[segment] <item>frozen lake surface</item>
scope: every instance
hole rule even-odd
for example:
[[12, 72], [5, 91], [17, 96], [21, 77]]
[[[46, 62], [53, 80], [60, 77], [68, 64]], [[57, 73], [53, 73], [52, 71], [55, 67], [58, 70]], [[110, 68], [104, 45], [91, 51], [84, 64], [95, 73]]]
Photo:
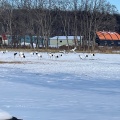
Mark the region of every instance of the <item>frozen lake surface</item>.
[[46, 52], [39, 53], [43, 56], [39, 59], [37, 55], [32, 55], [28, 52], [25, 52], [25, 58], [20, 58], [18, 53], [14, 59], [14, 52], [10, 51], [4, 54], [1, 51], [0, 56], [0, 91], [0, 109], [6, 111], [15, 116], [24, 120], [120, 120], [120, 54], [100, 54], [96, 53], [95, 56], [88, 55], [89, 57], [83, 60], [79, 58], [79, 55], [83, 56], [83, 53], [75, 53], [77, 54], [72, 53], [64, 54], [56, 53], [56, 55], [59, 55], [59, 58], [50, 58]]

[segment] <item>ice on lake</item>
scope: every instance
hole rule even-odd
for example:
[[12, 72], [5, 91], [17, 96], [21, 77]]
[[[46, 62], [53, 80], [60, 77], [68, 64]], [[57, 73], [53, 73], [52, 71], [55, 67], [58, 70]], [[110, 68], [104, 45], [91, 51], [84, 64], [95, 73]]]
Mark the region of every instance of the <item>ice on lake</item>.
[[4, 110], [15, 116], [24, 120], [97, 120], [120, 120], [120, 59], [120, 54], [102, 54], [96, 53], [94, 57], [89, 54], [89, 57], [84, 59], [80, 59], [79, 55], [83, 56], [88, 53], [71, 53], [59, 55], [62, 53], [55, 53], [60, 56], [58, 58], [53, 57], [52, 59], [46, 52], [41, 52], [42, 58], [40, 58], [36, 55], [32, 55], [28, 52], [24, 52], [26, 58], [20, 58], [19, 53], [14, 57], [14, 52], [10, 51], [4, 54], [0, 53], [0, 88], [0, 109]]

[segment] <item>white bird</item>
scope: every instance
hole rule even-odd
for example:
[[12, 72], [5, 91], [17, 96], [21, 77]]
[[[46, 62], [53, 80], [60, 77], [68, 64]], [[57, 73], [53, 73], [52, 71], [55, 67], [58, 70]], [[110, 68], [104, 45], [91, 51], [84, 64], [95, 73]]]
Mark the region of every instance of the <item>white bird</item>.
[[25, 56], [23, 52], [20, 52], [19, 55], [19, 56], [22, 58], [20, 59], [25, 58]]
[[53, 58], [54, 54], [50, 52], [49, 54], [48, 52], [48, 56], [51, 58]]
[[86, 59], [88, 56], [88, 54], [82, 54], [84, 55], [79, 55], [79, 58], [82, 59]]
[[38, 52], [36, 50], [35, 54], [38, 55]]
[[78, 48], [75, 47], [69, 51], [74, 52], [76, 52], [74, 51]]
[[93, 53], [91, 53], [91, 56], [95, 56], [95, 54]]
[[34, 55], [34, 52], [31, 52], [30, 54], [31, 56]]
[[4, 54], [7, 53], [7, 50], [6, 51], [2, 51], [0, 52]]
[[19, 52], [19, 56], [21, 55], [25, 55], [24, 54], [23, 52]]
[[58, 55], [61, 57], [64, 55], [60, 54]]
[[39, 52], [37, 55], [39, 60], [40, 58], [41, 60], [42, 56]]
[[89, 54], [91, 55], [91, 58], [92, 60], [94, 56], [95, 58], [95, 54], [93, 53]]
[[60, 57], [60, 55], [54, 54], [54, 56], [56, 59]]
[[81, 59], [84, 59], [82, 55], [79, 55], [80, 60]]
[[25, 55], [20, 55], [21, 58], [25, 58]]

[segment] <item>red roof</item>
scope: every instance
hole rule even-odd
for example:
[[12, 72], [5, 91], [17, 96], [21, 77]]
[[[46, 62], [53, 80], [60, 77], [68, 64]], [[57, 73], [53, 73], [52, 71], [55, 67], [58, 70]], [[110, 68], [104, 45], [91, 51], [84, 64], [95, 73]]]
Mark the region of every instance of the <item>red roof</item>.
[[7, 38], [5, 34], [2, 34], [2, 36], [3, 40], [7, 40]]
[[98, 31], [97, 34], [100, 40], [120, 40], [120, 34], [119, 34], [116, 32], [110, 32], [102, 31]]

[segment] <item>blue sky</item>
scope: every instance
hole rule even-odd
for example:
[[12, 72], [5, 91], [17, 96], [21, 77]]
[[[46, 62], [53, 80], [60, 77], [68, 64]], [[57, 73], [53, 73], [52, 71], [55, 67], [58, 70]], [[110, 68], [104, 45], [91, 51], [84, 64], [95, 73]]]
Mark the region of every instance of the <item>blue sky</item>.
[[113, 5], [115, 5], [118, 10], [119, 14], [120, 12], [120, 0], [106, 0], [109, 2]]

